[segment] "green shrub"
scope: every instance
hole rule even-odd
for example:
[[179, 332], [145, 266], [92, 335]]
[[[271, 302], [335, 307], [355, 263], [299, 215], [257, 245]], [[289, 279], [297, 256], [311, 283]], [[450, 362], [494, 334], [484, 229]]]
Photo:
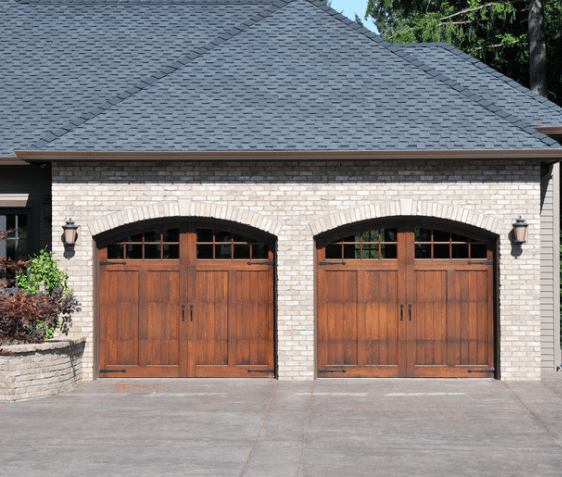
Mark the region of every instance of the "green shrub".
[[17, 276], [17, 284], [18, 288], [29, 293], [36, 294], [40, 292], [41, 283], [44, 283], [46, 293], [51, 296], [56, 289], [62, 288], [65, 296], [72, 293], [72, 290], [68, 288], [68, 276], [66, 272], [59, 269], [58, 264], [59, 260], [53, 259], [53, 253], [43, 249], [39, 254], [31, 258], [27, 267], [27, 273], [21, 270]]

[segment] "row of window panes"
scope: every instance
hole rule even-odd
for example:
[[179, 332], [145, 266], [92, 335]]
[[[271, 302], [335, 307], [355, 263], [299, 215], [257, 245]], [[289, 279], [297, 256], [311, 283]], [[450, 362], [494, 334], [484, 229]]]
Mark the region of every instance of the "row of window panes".
[[219, 259], [268, 259], [269, 248], [267, 244], [257, 242], [247, 237], [226, 231], [199, 228], [196, 230], [197, 242], [197, 258], [206, 260]]
[[[179, 259], [179, 227], [161, 232], [152, 231], [129, 236], [124, 240], [108, 246], [108, 259]], [[209, 229], [197, 229], [197, 259], [268, 259], [269, 248], [267, 244], [259, 243], [240, 235]]]
[[108, 259], [179, 259], [179, 228], [171, 228], [161, 231], [149, 231], [142, 233], [132, 235], [117, 243], [108, 246]]
[[487, 247], [485, 244], [472, 242], [467, 244], [415, 244], [415, 258], [418, 259], [473, 259], [483, 259], [487, 258]]
[[335, 243], [326, 246], [326, 259], [397, 259], [397, 244], [355, 244]]
[[475, 241], [465, 236], [444, 231], [432, 229], [416, 227], [414, 230], [415, 238], [415, 259], [485, 259], [487, 256], [487, 248], [486, 244]]
[[171, 228], [163, 231], [151, 231], [143, 233], [136, 234], [129, 236], [119, 243], [179, 243], [180, 228]]
[[134, 244], [119, 243], [110, 245], [107, 248], [108, 259], [179, 259], [179, 244]]
[[351, 236], [345, 237], [326, 246], [326, 259], [397, 259], [397, 228], [390, 228], [388, 229], [378, 229], [362, 232]]

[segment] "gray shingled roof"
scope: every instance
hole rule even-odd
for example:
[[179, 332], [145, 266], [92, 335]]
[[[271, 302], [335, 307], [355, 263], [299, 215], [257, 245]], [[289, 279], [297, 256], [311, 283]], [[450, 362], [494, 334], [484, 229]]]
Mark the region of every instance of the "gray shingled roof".
[[[439, 70], [438, 57], [424, 61], [390, 44], [319, 3], [306, 0], [259, 1], [243, 0], [148, 2], [89, 1], [67, 3], [43, 0], [29, 5], [0, 3], [0, 15], [9, 15], [9, 30], [0, 47], [3, 64], [8, 66], [0, 99], [9, 105], [8, 116], [0, 131], [3, 155], [13, 155], [13, 149], [74, 150], [202, 151], [211, 150], [351, 150], [440, 149], [529, 149], [559, 147], [556, 142], [527, 126], [536, 123], [534, 115], [522, 117], [505, 106], [511, 99], [478, 97], [474, 90]], [[544, 119], [543, 103], [537, 110], [537, 118]], [[468, 68], [475, 66], [464, 59]]]
[[493, 103], [508, 112], [535, 126], [562, 126], [562, 109], [554, 103], [530, 90], [478, 60], [446, 43], [399, 44], [400, 48], [414, 56], [424, 63], [432, 65], [436, 70], [445, 75], [457, 83], [479, 94], [485, 99]]
[[0, 63], [2, 67], [0, 78], [0, 154], [12, 156], [15, 149], [28, 148], [41, 137], [52, 131], [59, 130], [70, 122], [79, 123], [91, 116], [90, 112], [111, 102], [115, 96], [133, 87], [145, 78], [178, 61], [252, 16], [265, 12], [272, 2], [266, 0], [252, 1], [188, 2], [143, 2], [97, 2], [63, 1], [20, 4], [9, 1], [0, 1], [0, 15], [2, 27], [0, 46]]

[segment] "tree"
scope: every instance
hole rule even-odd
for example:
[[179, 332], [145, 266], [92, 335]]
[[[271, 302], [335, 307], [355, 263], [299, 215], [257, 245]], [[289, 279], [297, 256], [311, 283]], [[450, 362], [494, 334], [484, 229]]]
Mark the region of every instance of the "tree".
[[[562, 0], [551, 0], [544, 5], [544, 22], [541, 22], [542, 0], [500, 0], [496, 1], [476, 0], [457, 0], [441, 1], [419, 0], [410, 1], [400, 0], [369, 0], [365, 18], [371, 17], [382, 36], [390, 42], [399, 43], [424, 42], [429, 41], [447, 42], [477, 58], [506, 75], [541, 94], [562, 105], [562, 63], [560, 59], [562, 33], [560, 27], [562, 16]], [[544, 35], [540, 33], [543, 24]]]

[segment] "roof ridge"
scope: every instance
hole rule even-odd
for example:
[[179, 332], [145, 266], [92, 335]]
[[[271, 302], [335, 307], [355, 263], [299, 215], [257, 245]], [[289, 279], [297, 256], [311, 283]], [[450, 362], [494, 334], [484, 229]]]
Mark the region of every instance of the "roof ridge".
[[70, 120], [58, 128], [46, 133], [43, 133], [38, 140], [31, 144], [31, 147], [38, 149], [55, 140], [76, 129], [83, 124], [97, 116], [112, 108], [126, 99], [147, 88], [158, 82], [158, 81], [190, 63], [201, 56], [212, 50], [226, 41], [236, 36], [279, 10], [295, 0], [274, 0], [267, 9], [267, 13], [259, 13], [245, 20], [240, 24], [229, 29], [228, 31], [220, 33], [216, 38], [173, 63], [167, 66], [162, 67], [154, 73], [116, 95], [105, 100], [104, 103], [90, 110], [88, 110], [77, 117]]
[[401, 45], [402, 49], [419, 47], [423, 48], [436, 47], [442, 48], [449, 51], [456, 56], [461, 56], [472, 63], [485, 73], [492, 76], [529, 97], [550, 109], [560, 109], [560, 106], [546, 98], [535, 93], [528, 88], [522, 85], [511, 78], [493, 68], [474, 57], [448, 43], [438, 42], [426, 42], [422, 43], [413, 43], [393, 44], [396, 45]]
[[376, 42], [387, 49], [392, 53], [411, 64], [419, 70], [423, 71], [434, 79], [453, 89], [473, 102], [512, 124], [528, 134], [534, 137], [549, 147], [562, 147], [558, 142], [546, 135], [538, 131], [526, 122], [497, 106], [490, 101], [484, 99], [477, 93], [455, 82], [432, 67], [424, 63], [417, 58], [404, 51], [402, 44], [392, 44], [372, 32], [366, 28], [345, 17], [332, 8], [325, 5], [319, 0], [305, 0], [323, 10], [328, 14], [339, 20], [346, 25], [354, 24], [353, 29], [363, 35]]

